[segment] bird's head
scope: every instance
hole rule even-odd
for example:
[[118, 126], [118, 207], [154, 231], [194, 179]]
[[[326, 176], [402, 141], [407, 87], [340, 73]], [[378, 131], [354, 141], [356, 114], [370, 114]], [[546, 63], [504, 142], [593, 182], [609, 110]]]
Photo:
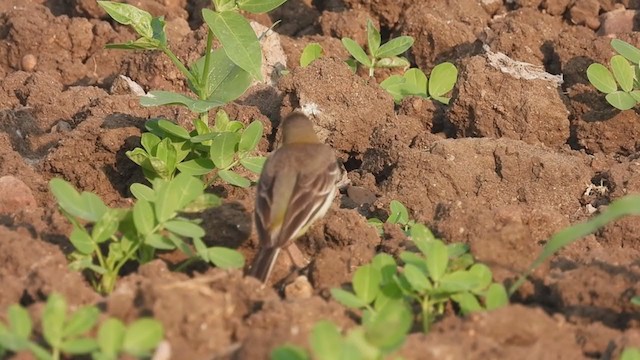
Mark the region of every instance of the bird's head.
[[290, 144], [320, 143], [320, 142], [313, 127], [313, 123], [307, 116], [300, 112], [293, 112], [284, 119], [282, 124], [283, 138], [283, 145]]

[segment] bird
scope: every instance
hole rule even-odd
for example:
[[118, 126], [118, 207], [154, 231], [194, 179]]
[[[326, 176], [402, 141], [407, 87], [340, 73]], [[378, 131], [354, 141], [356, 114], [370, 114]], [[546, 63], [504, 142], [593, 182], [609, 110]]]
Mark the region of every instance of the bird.
[[300, 267], [300, 259], [302, 255], [295, 244], [295, 240], [302, 236], [315, 222], [326, 214], [335, 197], [342, 172], [334, 152], [330, 146], [320, 141], [313, 127], [313, 123], [303, 112], [295, 111], [284, 118], [281, 125], [282, 135], [282, 145], [268, 156], [256, 186], [256, 197], [254, 215], [254, 220], [259, 242], [259, 249], [249, 269], [249, 274], [266, 284], [281, 250], [285, 248], [296, 266]]

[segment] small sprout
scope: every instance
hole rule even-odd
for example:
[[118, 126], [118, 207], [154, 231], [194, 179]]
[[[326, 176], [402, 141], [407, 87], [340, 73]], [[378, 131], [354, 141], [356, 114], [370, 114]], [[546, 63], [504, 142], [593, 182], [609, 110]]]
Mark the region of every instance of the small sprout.
[[[244, 257], [234, 250], [216, 247], [207, 248], [202, 241], [206, 231], [200, 226], [200, 220], [183, 217], [183, 213], [198, 212], [211, 207], [219, 206], [221, 202], [215, 195], [204, 193], [204, 182], [190, 175], [182, 173], [169, 180], [155, 179], [150, 187], [140, 184], [132, 184], [131, 191], [138, 200], [131, 209], [119, 209], [109, 208], [94, 194], [85, 192], [79, 193], [66, 181], [59, 179], [51, 179], [50, 184], [51, 190], [58, 201], [61, 210], [73, 225], [70, 241], [76, 250], [71, 255], [70, 268], [79, 271], [89, 270], [94, 288], [103, 293], [109, 293], [113, 290], [121, 268], [129, 261], [143, 263], [152, 260], [156, 251], [178, 249], [190, 258], [198, 258], [223, 268], [239, 268], [244, 266]], [[190, 239], [196, 250], [195, 254], [183, 239]]]
[[392, 75], [380, 84], [387, 92], [391, 94], [397, 103], [408, 96], [419, 96], [427, 99], [431, 98], [448, 105], [450, 98], [444, 96], [452, 90], [457, 81], [458, 71], [452, 63], [446, 62], [435, 66], [431, 73], [431, 77], [428, 80], [426, 76], [420, 69], [414, 68], [408, 70], [402, 75]]
[[314, 61], [322, 57], [323, 53], [323, 48], [317, 43], [309, 43], [303, 50], [300, 60], [300, 66], [305, 67]]
[[612, 57], [609, 64], [611, 71], [604, 65], [597, 63], [591, 64], [587, 69], [587, 76], [592, 85], [601, 92], [606, 94], [605, 98], [611, 105], [620, 110], [627, 110], [633, 108], [640, 100], [640, 50], [629, 44], [619, 39], [613, 39], [610, 44], [619, 54]]
[[[385, 44], [381, 44], [381, 36], [378, 29], [377, 30], [370, 19], [367, 21], [367, 31], [368, 53], [352, 39], [343, 37], [342, 42], [346, 49], [357, 62], [369, 69], [369, 76], [373, 77], [375, 68], [408, 68], [410, 65], [408, 61], [400, 55], [407, 51], [414, 43], [414, 39], [409, 36], [402, 36], [392, 39]], [[357, 64], [353, 62], [347, 62], [355, 71]]]
[[8, 326], [3, 325], [0, 321], [0, 354], [7, 351], [15, 352], [24, 351], [29, 352], [38, 359], [59, 360], [62, 355], [91, 355], [93, 359], [106, 360], [116, 360], [122, 355], [127, 354], [136, 357], [147, 357], [163, 338], [163, 327], [158, 321], [148, 318], [139, 319], [127, 327], [119, 320], [112, 318], [105, 320], [100, 327], [96, 339], [89, 335], [96, 325], [101, 311], [96, 306], [88, 306], [82, 307], [72, 313], [68, 313], [68, 308], [65, 298], [55, 293], [49, 296], [40, 320], [42, 338], [46, 344], [37, 343], [32, 333], [33, 323], [26, 309], [16, 304], [9, 306], [7, 313]]
[[131, 160], [142, 167], [143, 172], [149, 181], [159, 178], [169, 180], [175, 177], [177, 173], [184, 173], [193, 176], [200, 177], [209, 176], [209, 184], [219, 178], [232, 185], [242, 187], [247, 187], [251, 186], [251, 181], [237, 173], [237, 167], [241, 166], [253, 173], [259, 174], [266, 159], [260, 156], [253, 155], [263, 134], [263, 124], [259, 121], [254, 121], [245, 128], [241, 122], [231, 121], [223, 110], [218, 110], [214, 125], [210, 126], [198, 120], [196, 122], [196, 130], [189, 132], [180, 126], [167, 120], [159, 119], [150, 120], [146, 123], [146, 127], [150, 132], [144, 133], [141, 138], [142, 148], [136, 148], [125, 153]]

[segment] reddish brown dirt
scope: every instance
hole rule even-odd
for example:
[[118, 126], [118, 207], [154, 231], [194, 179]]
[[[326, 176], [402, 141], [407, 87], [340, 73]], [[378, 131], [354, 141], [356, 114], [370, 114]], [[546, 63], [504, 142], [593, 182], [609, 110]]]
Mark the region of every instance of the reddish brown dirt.
[[[589, 84], [584, 71], [593, 61], [606, 62], [612, 54], [607, 37], [596, 36], [598, 11], [610, 11], [616, 6], [637, 7], [636, 1], [607, 1], [343, 0], [291, 0], [268, 16], [250, 16], [267, 27], [282, 19], [277, 28], [290, 72], [273, 87], [259, 86], [225, 109], [232, 117], [246, 123], [258, 118], [267, 127], [259, 151], [271, 151], [280, 118], [296, 107], [317, 106], [316, 128], [345, 163], [351, 183], [326, 216], [300, 242], [300, 248], [312, 260], [307, 272], [314, 289], [312, 297], [282, 299], [281, 286], [265, 287], [235, 271], [205, 269], [189, 274], [171, 272], [163, 260], [154, 261], [121, 278], [114, 293], [107, 297], [98, 296], [80, 274], [66, 269], [70, 226], [57, 211], [46, 182], [60, 176], [80, 189], [97, 193], [109, 205], [127, 206], [130, 184], [144, 180], [140, 170], [124, 153], [137, 146], [145, 119], [161, 116], [189, 125], [191, 114], [177, 108], [143, 108], [117, 77], [125, 74], [146, 89], [185, 90], [185, 83], [168, 59], [160, 53], [106, 50], [104, 44], [132, 39], [131, 31], [108, 20], [93, 0], [50, 1], [1, 0], [0, 5], [0, 303], [0, 319], [9, 304], [19, 302], [37, 312], [46, 296], [55, 290], [66, 295], [72, 305], [101, 304], [106, 313], [127, 320], [151, 313], [164, 324], [174, 359], [265, 359], [275, 345], [290, 343], [306, 346], [310, 329], [319, 319], [329, 319], [346, 328], [355, 324], [341, 306], [329, 298], [328, 289], [348, 282], [354, 269], [382, 250], [396, 254], [407, 246], [399, 229], [387, 226], [382, 240], [362, 215], [385, 214], [390, 200], [398, 199], [408, 206], [413, 218], [424, 223], [445, 240], [469, 243], [475, 257], [489, 265], [499, 281], [511, 282], [533, 260], [550, 234], [590, 216], [588, 206], [599, 208], [626, 194], [640, 192], [640, 121], [635, 111], [614, 112]], [[428, 334], [412, 334], [400, 352], [408, 359], [616, 359], [624, 345], [640, 345], [640, 313], [628, 300], [640, 291], [640, 220], [621, 220], [572, 245], [536, 271], [507, 308], [466, 318], [448, 315]], [[338, 37], [349, 36], [364, 45], [364, 28], [368, 17], [381, 26], [383, 36], [412, 35], [417, 40], [408, 57], [427, 73], [439, 62], [452, 61], [461, 72], [449, 106], [413, 97], [397, 105], [371, 78], [351, 73], [342, 61], [348, 56]], [[224, 206], [204, 213], [207, 243], [238, 247], [250, 260], [257, 247], [252, 227], [253, 191], [218, 185], [215, 190], [226, 197]], [[192, 62], [203, 51], [206, 34], [199, 11], [208, 0], [144, 1], [127, 1], [168, 19], [169, 40], [177, 56]], [[563, 83], [514, 77], [492, 64], [482, 45], [519, 61], [531, 63], [554, 75], [563, 74]], [[326, 57], [305, 68], [297, 67], [303, 47], [310, 42], [320, 42]], [[274, 271], [274, 284], [290, 273], [284, 256]], [[605, 185], [605, 195], [584, 195], [589, 185]], [[638, 33], [620, 34], [615, 36], [640, 46]], [[24, 69], [23, 56], [35, 55], [35, 67]]]

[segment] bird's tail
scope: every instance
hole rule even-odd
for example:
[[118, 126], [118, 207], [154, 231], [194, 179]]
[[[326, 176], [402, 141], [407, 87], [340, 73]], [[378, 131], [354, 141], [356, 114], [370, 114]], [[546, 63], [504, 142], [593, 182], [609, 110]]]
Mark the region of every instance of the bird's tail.
[[280, 247], [274, 247], [272, 248], [261, 248], [254, 259], [251, 267], [249, 270], [249, 275], [257, 278], [266, 284], [274, 265], [278, 255], [280, 251]]

